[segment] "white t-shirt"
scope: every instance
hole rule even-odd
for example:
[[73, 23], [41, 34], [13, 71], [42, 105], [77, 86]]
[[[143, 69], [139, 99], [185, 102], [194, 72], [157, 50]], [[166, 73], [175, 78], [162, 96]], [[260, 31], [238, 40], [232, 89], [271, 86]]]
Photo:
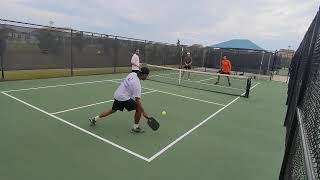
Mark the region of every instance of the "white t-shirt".
[[139, 66], [135, 66], [140, 64], [139, 57], [137, 54], [134, 54], [131, 59], [131, 63], [135, 64], [137, 65], [132, 65], [132, 70], [140, 70]]
[[119, 101], [126, 101], [130, 99], [131, 97], [134, 101], [136, 97], [141, 97], [141, 87], [140, 80], [135, 72], [132, 72], [123, 80], [121, 84], [115, 92], [114, 94], [114, 98]]

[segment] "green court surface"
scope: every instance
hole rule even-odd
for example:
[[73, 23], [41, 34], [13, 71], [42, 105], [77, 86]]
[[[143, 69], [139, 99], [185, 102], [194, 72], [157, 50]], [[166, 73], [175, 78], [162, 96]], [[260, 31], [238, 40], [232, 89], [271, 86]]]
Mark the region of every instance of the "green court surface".
[[[91, 126], [87, 119], [111, 107], [114, 92], [126, 74], [111, 74], [106, 75], [0, 82], [0, 112], [1, 116], [0, 127], [0, 179], [7, 180], [14, 180], [18, 179], [31, 180], [43, 179], [50, 180], [124, 179], [159, 180], [168, 179], [187, 180], [191, 179], [246, 180], [269, 180], [278, 178], [284, 150], [284, 129], [282, 125], [285, 114], [286, 85], [281, 83], [263, 81], [259, 82], [253, 81], [251, 93], [249, 98], [240, 97], [147, 80], [142, 82], [143, 90], [142, 101], [146, 111], [160, 122], [161, 126], [159, 130], [154, 132], [147, 125], [146, 121], [142, 119], [141, 126], [146, 132], [142, 134], [134, 134], [130, 132], [133, 122], [133, 112], [118, 112], [109, 117], [97, 122], [96, 126]], [[164, 116], [160, 114], [164, 110], [168, 113]]]

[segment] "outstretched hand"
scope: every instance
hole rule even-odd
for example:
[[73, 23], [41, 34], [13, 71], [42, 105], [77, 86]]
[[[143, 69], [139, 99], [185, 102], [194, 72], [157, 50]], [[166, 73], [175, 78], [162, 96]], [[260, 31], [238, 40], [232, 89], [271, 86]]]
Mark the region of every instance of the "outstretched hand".
[[143, 116], [147, 119], [149, 119], [149, 115], [145, 112], [143, 112]]

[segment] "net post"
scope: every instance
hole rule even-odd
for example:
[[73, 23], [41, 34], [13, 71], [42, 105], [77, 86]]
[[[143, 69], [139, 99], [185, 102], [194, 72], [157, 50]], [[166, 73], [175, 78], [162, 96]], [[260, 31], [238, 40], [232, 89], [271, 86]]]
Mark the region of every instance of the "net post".
[[246, 98], [250, 98], [249, 97], [251, 86], [252, 78], [248, 78], [247, 81], [247, 83], [245, 95]]

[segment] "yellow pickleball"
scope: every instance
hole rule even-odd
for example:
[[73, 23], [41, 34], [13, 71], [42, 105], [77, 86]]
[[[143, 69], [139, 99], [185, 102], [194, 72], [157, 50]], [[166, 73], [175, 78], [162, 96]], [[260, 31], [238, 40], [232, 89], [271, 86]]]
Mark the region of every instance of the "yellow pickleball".
[[162, 113], [162, 115], [166, 115], [166, 111], [162, 111], [161, 115]]

